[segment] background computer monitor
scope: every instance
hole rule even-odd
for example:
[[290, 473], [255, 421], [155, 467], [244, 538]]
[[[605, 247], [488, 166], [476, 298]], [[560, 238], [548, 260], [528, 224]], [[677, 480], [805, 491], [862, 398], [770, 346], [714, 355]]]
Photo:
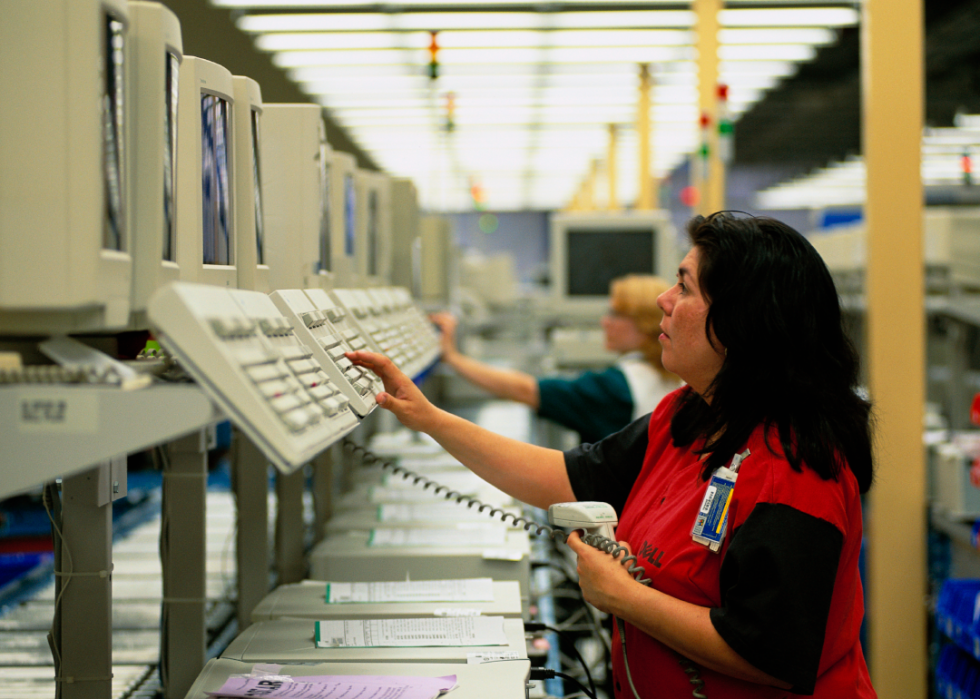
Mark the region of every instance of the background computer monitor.
[[359, 285], [377, 286], [390, 283], [391, 269], [391, 219], [391, 178], [382, 172], [357, 169], [355, 175], [357, 200], [355, 242], [355, 262]]
[[331, 228], [329, 192], [333, 184], [328, 168], [331, 150], [326, 141], [325, 129], [320, 106], [312, 104], [266, 104], [263, 116], [263, 137], [261, 149], [265, 195], [266, 254], [270, 270], [270, 285], [272, 290], [305, 288], [331, 288]]
[[239, 288], [270, 292], [269, 267], [266, 255], [261, 149], [263, 108], [260, 86], [256, 81], [244, 76], [232, 76], [235, 101], [235, 181], [236, 185], [235, 210], [237, 284]]
[[126, 126], [128, 10], [125, 0], [57, 0], [45, 3], [25, 1], [2, 2], [0, 34], [4, 55], [16, 57], [19, 67], [0, 72], [0, 312], [0, 334], [40, 334], [121, 329], [128, 324], [132, 267], [128, 225], [127, 130]]
[[652, 211], [648, 212], [591, 212], [554, 214], [550, 222], [552, 303], [559, 316], [597, 318], [607, 310], [609, 284], [615, 278], [629, 274], [654, 274], [670, 280], [675, 276], [678, 261], [675, 234], [667, 212]]
[[[418, 252], [414, 252], [419, 236], [419, 209], [417, 188], [409, 178], [393, 178], [390, 185], [392, 218], [391, 223], [392, 238], [391, 267], [390, 284], [413, 289], [413, 269], [417, 264]], [[414, 289], [417, 296], [419, 290]]]
[[356, 160], [353, 155], [333, 150], [330, 160], [329, 176], [330, 180], [331, 214], [331, 266], [335, 288], [349, 288], [356, 285], [356, 235], [357, 225]]
[[183, 56], [180, 24], [177, 15], [159, 3], [131, 0], [128, 4], [129, 18], [129, 58], [128, 69], [131, 85], [127, 124], [131, 142], [136, 146], [129, 149], [128, 161], [130, 176], [130, 214], [133, 267], [131, 306], [131, 328], [147, 328], [146, 303], [155, 289], [179, 277], [176, 253], [176, 214], [175, 201], [178, 91], [180, 66]]
[[181, 280], [230, 287], [237, 286], [235, 220], [235, 138], [234, 91], [231, 73], [222, 66], [197, 57], [185, 56], [180, 69], [178, 115], [177, 204], [177, 255]]

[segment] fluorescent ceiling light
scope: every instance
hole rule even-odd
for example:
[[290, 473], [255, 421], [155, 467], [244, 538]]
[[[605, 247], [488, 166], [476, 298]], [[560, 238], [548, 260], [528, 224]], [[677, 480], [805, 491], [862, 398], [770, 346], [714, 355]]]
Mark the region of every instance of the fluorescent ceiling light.
[[[547, 75], [540, 75], [540, 69], [533, 65], [512, 64], [498, 67], [498, 72], [475, 70], [486, 66], [442, 66], [438, 80], [433, 84], [439, 89], [461, 89], [465, 87], [525, 85], [594, 85], [625, 84], [638, 85], [636, 65], [599, 64], [595, 65], [584, 64], [551, 66]], [[340, 81], [349, 86], [367, 85], [374, 81], [386, 81], [400, 79], [432, 87], [433, 83], [423, 72], [423, 65], [390, 65], [386, 66], [339, 66], [325, 67], [307, 66], [293, 68], [287, 72], [291, 80], [299, 83]], [[696, 80], [694, 72], [689, 74], [690, 80]], [[685, 84], [692, 84], [689, 79]]]
[[[502, 64], [526, 64], [535, 66], [555, 64], [650, 63], [679, 60], [689, 60], [694, 52], [691, 47], [651, 47], [556, 48], [542, 49], [521, 48], [446, 49], [440, 50], [440, 65], [471, 64], [496, 67]], [[427, 51], [411, 49], [407, 50], [386, 50], [306, 51], [284, 51], [273, 54], [272, 62], [283, 69], [309, 66], [382, 65], [416, 65], [420, 70], [429, 64]]]
[[718, 33], [718, 41], [723, 45], [750, 44], [799, 44], [822, 45], [830, 44], [836, 40], [836, 33], [832, 30], [820, 27], [781, 27], [777, 28], [721, 28]]
[[[643, 47], [658, 46], [689, 46], [693, 40], [692, 32], [671, 30], [616, 30], [544, 31], [511, 30], [507, 31], [445, 31], [438, 33], [439, 50], [487, 48], [573, 48], [619, 46]], [[309, 31], [305, 32], [282, 32], [261, 34], [255, 38], [256, 47], [265, 51], [379, 49], [400, 48], [426, 50], [431, 42], [430, 32], [382, 32]]]
[[723, 77], [728, 77], [736, 75], [770, 75], [778, 77], [788, 77], [794, 75], [798, 68], [796, 63], [786, 60], [730, 60], [720, 59], [719, 64], [719, 74]]
[[722, 9], [719, 13], [719, 21], [722, 27], [770, 27], [774, 26], [793, 27], [813, 26], [818, 27], [835, 27], [856, 26], [859, 22], [860, 16], [858, 11], [850, 8], [832, 7], [816, 8], [728, 9]]
[[812, 46], [800, 44], [772, 44], [770, 45], [723, 45], [718, 48], [718, 55], [720, 60], [743, 61], [794, 61], [799, 62], [812, 60], [816, 56], [816, 51]]
[[[507, 47], [591, 47], [614, 46], [680, 46], [692, 44], [693, 34], [687, 31], [656, 29], [640, 30], [592, 30], [509, 31], [439, 31], [437, 41], [441, 49], [460, 48]], [[432, 38], [427, 32], [410, 35], [417, 41], [424, 41], [422, 48], [426, 48]]]
[[[695, 23], [695, 13], [685, 10], [658, 10], [630, 11], [611, 11], [543, 13], [535, 12], [493, 12], [329, 13], [245, 15], [237, 20], [237, 27], [248, 33], [271, 32], [334, 31], [423, 31], [544, 29], [548, 30], [595, 29], [691, 29]], [[308, 6], [317, 7], [322, 4], [311, 1]]]
[[554, 29], [592, 29], [625, 28], [635, 29], [644, 28], [692, 28], [695, 24], [696, 16], [694, 12], [685, 10], [647, 10], [643, 11], [623, 11], [561, 12], [549, 17]]
[[[326, 8], [331, 7], [365, 7], [378, 5], [377, 0], [209, 0], [211, 4], [219, 7], [250, 8], [300, 7], [313, 6]], [[409, 10], [419, 5], [430, 6], [460, 6], [459, 0], [422, 0], [422, 2], [389, 2], [384, 5], [394, 12]], [[467, 0], [466, 5], [471, 7], [488, 6], [527, 5], [527, 0]], [[631, 4], [646, 5], [661, 3], [669, 5], [675, 4], [676, 0], [617, 0], [618, 4], [625, 5]], [[587, 4], [594, 4], [594, 0], [563, 0], [564, 5]]]

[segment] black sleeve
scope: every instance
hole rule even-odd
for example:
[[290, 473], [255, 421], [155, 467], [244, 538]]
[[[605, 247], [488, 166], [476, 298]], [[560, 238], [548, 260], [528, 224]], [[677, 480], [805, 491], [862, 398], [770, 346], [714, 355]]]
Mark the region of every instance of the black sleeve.
[[647, 448], [650, 414], [634, 421], [621, 430], [593, 444], [583, 444], [564, 453], [566, 467], [573, 492], [580, 501], [599, 501], [611, 504], [620, 516], [631, 489], [642, 467]]
[[746, 520], [734, 533], [720, 570], [721, 607], [710, 609], [710, 618], [716, 630], [732, 649], [756, 668], [792, 685], [795, 694], [813, 695], [844, 536], [833, 524], [784, 504], [758, 503]]

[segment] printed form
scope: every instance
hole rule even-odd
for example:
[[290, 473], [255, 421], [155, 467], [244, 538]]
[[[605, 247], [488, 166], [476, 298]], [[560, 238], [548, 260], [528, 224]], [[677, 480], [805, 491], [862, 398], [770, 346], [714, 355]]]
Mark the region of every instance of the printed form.
[[463, 602], [494, 602], [493, 581], [489, 578], [471, 578], [473, 579], [382, 582], [328, 583], [326, 587], [326, 603], [331, 604], [364, 603]]
[[371, 530], [368, 547], [421, 546], [499, 546], [505, 545], [507, 538], [507, 527], [492, 524], [488, 526], [481, 525], [465, 526], [461, 524], [454, 528], [388, 528]]
[[508, 644], [504, 629], [504, 618], [500, 616], [457, 617], [402, 619], [317, 621], [315, 625], [316, 648], [409, 647], [482, 646], [496, 646]]

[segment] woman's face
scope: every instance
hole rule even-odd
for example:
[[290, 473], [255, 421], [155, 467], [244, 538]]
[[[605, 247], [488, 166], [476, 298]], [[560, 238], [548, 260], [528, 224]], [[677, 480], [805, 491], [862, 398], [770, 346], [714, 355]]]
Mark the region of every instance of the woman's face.
[[715, 339], [715, 348], [709, 342], [705, 332], [705, 321], [709, 306], [704, 298], [698, 285], [699, 250], [694, 246], [680, 264], [676, 284], [658, 297], [658, 305], [665, 314], [660, 325], [662, 332], [658, 339], [663, 347], [662, 361], [665, 368], [687, 382], [694, 390], [703, 395], [722, 366], [725, 357], [723, 349]]
[[602, 318], [600, 322], [604, 332], [606, 349], [621, 354], [633, 351], [641, 348], [646, 338], [638, 328], [634, 320], [627, 316], [619, 314], [613, 310], [609, 310]]

